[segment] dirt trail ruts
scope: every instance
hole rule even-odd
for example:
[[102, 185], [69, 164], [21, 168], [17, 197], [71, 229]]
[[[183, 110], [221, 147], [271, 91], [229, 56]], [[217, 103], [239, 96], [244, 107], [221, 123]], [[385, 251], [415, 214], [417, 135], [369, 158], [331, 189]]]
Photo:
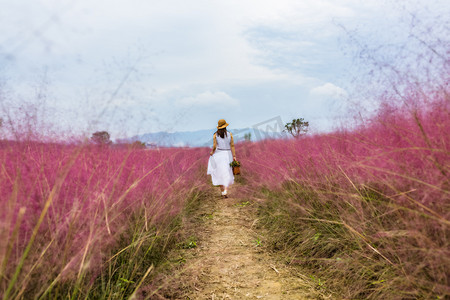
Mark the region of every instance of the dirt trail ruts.
[[255, 212], [250, 201], [244, 198], [239, 198], [239, 186], [233, 186], [228, 199], [222, 199], [219, 193], [201, 208], [205, 219], [203, 227], [197, 229], [199, 240], [195, 249], [184, 250], [186, 261], [177, 277], [176, 282], [172, 282], [174, 288], [183, 290], [180, 296], [168, 296], [173, 299], [323, 299], [308, 280], [276, 260], [263, 247], [263, 240], [254, 229], [256, 221]]

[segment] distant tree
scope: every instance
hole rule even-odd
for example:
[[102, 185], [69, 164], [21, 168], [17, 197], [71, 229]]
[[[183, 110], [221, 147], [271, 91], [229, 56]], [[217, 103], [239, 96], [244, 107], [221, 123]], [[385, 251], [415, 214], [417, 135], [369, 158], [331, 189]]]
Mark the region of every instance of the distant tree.
[[251, 141], [251, 133], [246, 133], [244, 136], [244, 140], [247, 141]]
[[99, 145], [109, 145], [112, 143], [110, 139], [110, 134], [106, 131], [98, 131], [94, 133], [93, 132], [91, 139], [93, 142]]
[[132, 148], [146, 148], [146, 144], [138, 140], [134, 142], [131, 145]]
[[290, 133], [293, 137], [297, 138], [301, 136], [302, 135], [306, 134], [309, 128], [309, 122], [305, 121], [304, 118], [296, 118], [298, 119], [294, 119], [290, 122], [285, 125], [285, 130], [283, 131]]

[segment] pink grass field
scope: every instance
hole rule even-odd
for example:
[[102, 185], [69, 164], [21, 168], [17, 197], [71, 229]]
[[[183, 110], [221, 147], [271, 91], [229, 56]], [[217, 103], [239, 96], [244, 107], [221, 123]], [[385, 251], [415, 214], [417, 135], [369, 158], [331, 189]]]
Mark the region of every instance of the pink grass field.
[[[344, 295], [349, 298], [381, 297], [389, 289], [396, 291], [397, 295], [391, 294], [393, 298], [445, 297], [450, 295], [449, 279], [450, 253], [449, 235], [450, 215], [449, 179], [450, 169], [450, 100], [445, 92], [441, 97], [436, 97], [425, 107], [411, 109], [406, 106], [398, 107], [383, 105], [376, 116], [364, 125], [352, 130], [285, 140], [277, 140], [241, 145], [238, 152], [242, 165], [242, 170], [252, 186], [284, 191], [289, 188], [300, 192], [285, 193], [287, 199], [286, 206], [305, 228], [312, 224], [331, 224], [344, 229], [360, 246], [350, 254], [339, 250], [320, 254], [314, 258], [328, 262], [312, 266], [317, 270], [325, 268], [330, 271], [321, 273], [325, 276], [340, 272], [341, 279], [357, 269], [373, 271], [369, 265], [375, 261], [395, 270], [393, 275], [379, 274], [373, 276], [373, 285], [362, 289], [372, 290], [373, 294], [364, 292]], [[298, 252], [311, 250], [306, 247], [309, 238], [314, 240], [323, 233], [317, 232], [315, 238], [301, 235]], [[339, 248], [341, 236], [329, 234], [330, 246]], [[341, 259], [344, 254], [349, 256], [348, 268], [344, 267]], [[361, 257], [360, 265], [355, 264]], [[342, 280], [335, 285], [344, 284]]]
[[[383, 106], [375, 117], [355, 129], [291, 139], [237, 144], [237, 153], [248, 190], [254, 192], [266, 188], [274, 191], [295, 188], [308, 193], [288, 193], [288, 208], [297, 219], [341, 225], [357, 247], [351, 251], [327, 253], [326, 266], [330, 271], [323, 275], [342, 283], [344, 274], [372, 268], [372, 262], [391, 268], [389, 272], [373, 275], [373, 286], [346, 296], [367, 295], [377, 299], [387, 290], [398, 292], [398, 299], [435, 295], [450, 295], [448, 279], [450, 206], [449, 195], [450, 120], [448, 95], [444, 94], [422, 108]], [[205, 172], [209, 148], [152, 150], [91, 146], [75, 146], [47, 143], [2, 141], [0, 145], [1, 170], [0, 229], [0, 291], [19, 298], [28, 289], [42, 294], [52, 281], [73, 281], [87, 273], [98, 274], [129, 224], [128, 219], [137, 211], [145, 216], [145, 227], [151, 228], [155, 224], [176, 216], [185, 205], [186, 197], [194, 188], [207, 188], [208, 182]], [[307, 233], [296, 232], [302, 241], [298, 248], [309, 246]], [[339, 245], [347, 243], [342, 236], [332, 236], [329, 243]]]
[[11, 284], [20, 296], [19, 288], [24, 289], [41, 284], [45, 287], [51, 280], [72, 279], [84, 272], [97, 272], [105, 258], [116, 245], [119, 237], [127, 228], [129, 218], [136, 212], [145, 212], [145, 226], [149, 228], [156, 222], [172, 217], [178, 214], [191, 190], [205, 185], [205, 175], [199, 172], [199, 166], [207, 163], [207, 149], [176, 149], [150, 150], [88, 146], [71, 146], [47, 143], [29, 142], [2, 142], [0, 146], [1, 167], [0, 232], [0, 289], [3, 293]]
[[262, 184], [274, 187], [287, 180], [304, 180], [311, 184], [322, 184], [330, 180], [338, 179], [341, 187], [372, 183], [383, 184], [387, 188], [400, 189], [396, 192], [409, 192], [396, 197], [400, 201], [406, 201], [408, 193], [415, 193], [415, 202], [431, 206], [444, 204], [448, 193], [448, 180], [450, 145], [450, 134], [449, 101], [437, 102], [434, 107], [424, 112], [411, 113], [403, 110], [390, 111], [387, 107], [367, 125], [351, 131], [340, 131], [329, 134], [310, 136], [306, 136], [300, 139], [278, 140], [267, 141], [260, 143], [247, 144], [240, 150], [244, 155], [240, 157], [250, 173], [248, 177], [256, 184]]

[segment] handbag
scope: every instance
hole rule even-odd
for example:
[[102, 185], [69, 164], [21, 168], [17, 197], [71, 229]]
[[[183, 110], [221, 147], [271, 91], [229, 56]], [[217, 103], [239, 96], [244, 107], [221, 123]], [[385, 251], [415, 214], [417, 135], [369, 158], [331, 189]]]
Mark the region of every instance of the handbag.
[[240, 167], [236, 166], [234, 166], [233, 169], [233, 175], [240, 175]]
[[240, 175], [240, 162], [236, 161], [234, 161], [229, 165], [232, 167], [233, 175]]

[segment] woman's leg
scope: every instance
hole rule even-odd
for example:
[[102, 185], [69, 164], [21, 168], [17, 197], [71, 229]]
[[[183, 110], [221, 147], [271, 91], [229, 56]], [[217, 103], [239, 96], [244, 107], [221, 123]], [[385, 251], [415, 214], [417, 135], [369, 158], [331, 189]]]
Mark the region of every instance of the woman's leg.
[[228, 198], [227, 193], [227, 187], [226, 187], [222, 185], [220, 187], [222, 192], [222, 196], [226, 198]]

